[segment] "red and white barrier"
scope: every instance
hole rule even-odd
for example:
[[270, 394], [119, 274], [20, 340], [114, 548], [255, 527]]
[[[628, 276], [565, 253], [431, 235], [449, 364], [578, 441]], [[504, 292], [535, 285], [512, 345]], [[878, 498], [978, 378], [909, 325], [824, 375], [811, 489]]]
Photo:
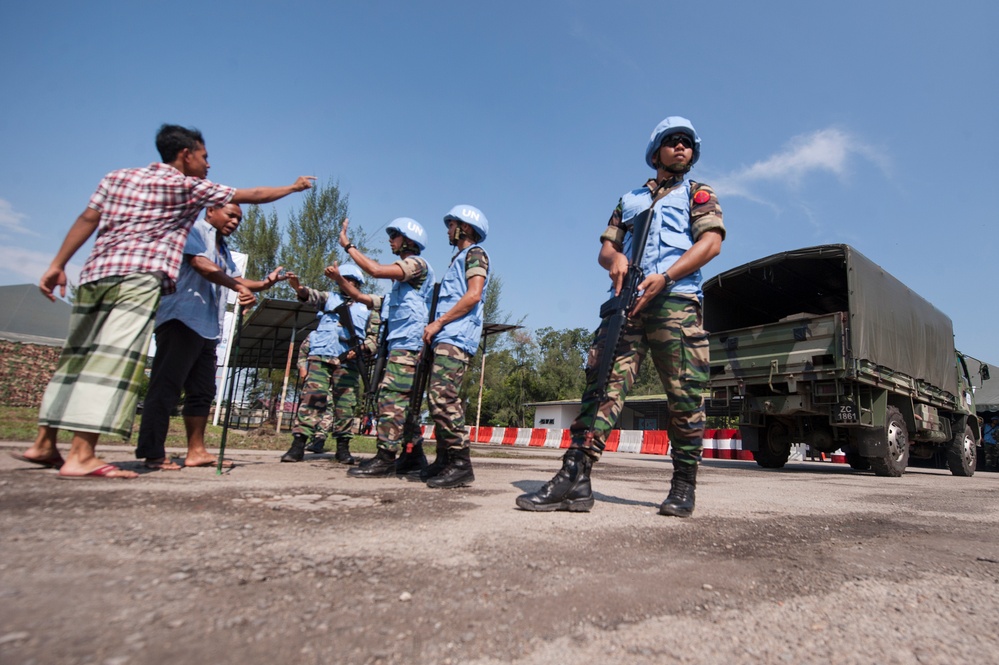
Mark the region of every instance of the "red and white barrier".
[[[572, 437], [568, 429], [522, 428], [484, 426], [479, 428], [469, 427], [469, 434], [473, 443], [496, 445], [510, 445], [519, 447], [568, 448]], [[623, 452], [653, 455], [669, 455], [669, 434], [663, 430], [612, 430], [605, 443], [605, 452]], [[702, 457], [731, 460], [754, 461], [752, 451], [743, 450], [740, 433], [738, 429], [705, 429], [703, 439]], [[846, 457], [841, 449], [822, 457], [834, 463], [846, 463]], [[805, 444], [800, 444], [792, 449], [792, 460], [803, 459]], [[434, 427], [430, 425], [421, 428], [424, 439], [434, 441]]]

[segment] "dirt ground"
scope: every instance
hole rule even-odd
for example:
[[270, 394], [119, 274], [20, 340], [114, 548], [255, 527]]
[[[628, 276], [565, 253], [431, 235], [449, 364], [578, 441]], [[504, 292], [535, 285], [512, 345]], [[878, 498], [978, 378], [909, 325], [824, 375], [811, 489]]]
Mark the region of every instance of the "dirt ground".
[[[557, 452], [531, 450], [506, 458], [474, 457], [477, 480], [471, 488], [441, 491], [394, 479], [352, 479], [325, 455], [299, 464], [279, 464], [278, 453], [236, 451], [237, 467], [217, 477], [213, 468], [149, 473], [134, 481], [68, 481], [0, 455], [0, 664], [266, 663], [603, 664], [688, 663], [985, 663], [999, 660], [999, 475], [984, 473], [961, 479], [939, 470], [912, 469], [900, 479], [880, 478], [829, 463], [793, 462], [781, 471], [764, 471], [751, 462], [707, 460], [700, 471], [696, 515], [688, 520], [658, 516], [671, 470], [669, 459], [610, 453], [593, 471], [597, 504], [590, 514], [526, 513], [514, 509], [514, 497], [545, 482], [558, 467]], [[102, 447], [108, 460], [131, 462], [129, 448]], [[0, 443], [1, 449], [18, 450], [24, 444]]]

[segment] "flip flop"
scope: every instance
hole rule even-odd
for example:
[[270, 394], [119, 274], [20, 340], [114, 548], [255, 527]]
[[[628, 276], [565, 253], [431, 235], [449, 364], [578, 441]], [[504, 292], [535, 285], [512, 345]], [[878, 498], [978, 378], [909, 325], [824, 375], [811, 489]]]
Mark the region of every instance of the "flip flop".
[[64, 462], [63, 458], [57, 452], [55, 456], [44, 459], [39, 459], [29, 458], [19, 453], [10, 452], [9, 455], [16, 460], [33, 464], [49, 468], [59, 469], [63, 466]]
[[70, 480], [103, 478], [122, 479], [133, 479], [138, 476], [123, 476], [115, 474], [125, 471], [112, 464], [106, 464], [86, 474], [80, 475], [64, 475], [60, 473], [58, 479]]

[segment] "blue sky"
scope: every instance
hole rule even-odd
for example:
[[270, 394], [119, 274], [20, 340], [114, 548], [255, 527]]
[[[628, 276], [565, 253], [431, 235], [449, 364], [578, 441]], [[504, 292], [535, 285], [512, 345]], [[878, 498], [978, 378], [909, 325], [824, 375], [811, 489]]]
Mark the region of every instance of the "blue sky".
[[[850, 243], [953, 318], [958, 347], [983, 360], [999, 362], [997, 307], [989, 302], [999, 268], [993, 190], [998, 181], [999, 4], [990, 1], [914, 2], [589, 2], [562, 0], [523, 2], [104, 2], [2, 3], [0, 18], [0, 284], [36, 282], [104, 172], [156, 161], [153, 134], [162, 121], [199, 127], [206, 136], [214, 180], [236, 186], [287, 184], [301, 173], [336, 180], [349, 196], [352, 222], [373, 231], [398, 215], [420, 219], [432, 234], [427, 256], [440, 274], [450, 257], [441, 217], [458, 202], [483, 209], [492, 224], [486, 247], [504, 284], [503, 308], [530, 327], [595, 327], [607, 277], [597, 264], [598, 237], [619, 196], [651, 175], [642, 158], [650, 130], [667, 114], [690, 117], [703, 139], [703, 155], [691, 175], [717, 189], [729, 232], [722, 254], [704, 270], [707, 276], [778, 251], [828, 243]], [[294, 197], [275, 205], [282, 219], [297, 202]], [[74, 260], [78, 271], [89, 245]]]

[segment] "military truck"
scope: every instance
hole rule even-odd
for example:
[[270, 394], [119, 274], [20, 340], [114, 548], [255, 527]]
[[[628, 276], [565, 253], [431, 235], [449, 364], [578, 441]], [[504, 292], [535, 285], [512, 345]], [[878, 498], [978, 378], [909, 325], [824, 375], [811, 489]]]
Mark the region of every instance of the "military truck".
[[973, 476], [981, 433], [975, 411], [972, 385], [963, 356], [955, 350], [951, 319], [849, 245], [825, 245], [780, 253], [745, 264], [711, 278], [704, 286], [704, 325], [710, 332], [710, 383], [706, 407], [709, 414], [738, 417], [743, 449], [751, 450], [760, 467], [781, 468], [788, 461], [792, 444], [805, 442], [815, 453], [842, 450], [851, 467], [884, 476], [901, 476], [912, 458], [931, 458], [941, 451], [953, 475]]

